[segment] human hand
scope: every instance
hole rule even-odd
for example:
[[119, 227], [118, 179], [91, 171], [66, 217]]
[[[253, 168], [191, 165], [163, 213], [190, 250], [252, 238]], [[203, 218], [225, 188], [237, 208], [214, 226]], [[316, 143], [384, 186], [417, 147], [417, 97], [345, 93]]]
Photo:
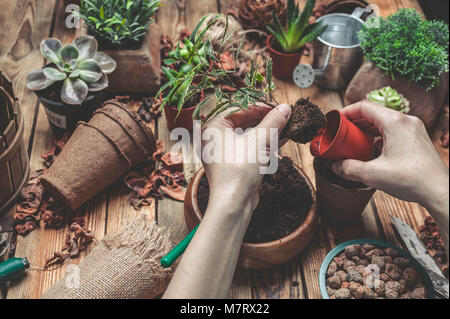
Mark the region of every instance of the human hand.
[[382, 147], [382, 153], [380, 157], [369, 162], [363, 162], [355, 160], [347, 160], [335, 163], [332, 168], [336, 174], [350, 180], [359, 181], [371, 187], [377, 188], [403, 200], [419, 203], [426, 207], [430, 207], [436, 201], [441, 201], [443, 197], [448, 199], [449, 185], [449, 171], [437, 153], [429, 138], [423, 122], [416, 117], [406, 115], [368, 101], [363, 101], [344, 108], [342, 111], [349, 119], [374, 136], [378, 145]]
[[[224, 112], [212, 120], [204, 127], [202, 137], [211, 139], [202, 141], [202, 159], [210, 186], [210, 203], [222, 203], [240, 205], [248, 205], [248, 211], [252, 214], [258, 203], [258, 189], [263, 177], [260, 169], [269, 167], [269, 156], [278, 150], [278, 136], [287, 123], [291, 115], [291, 109], [289, 105], [283, 104], [274, 109], [261, 103], [256, 106], [226, 117], [232, 110]], [[239, 128], [246, 131], [237, 132]]]

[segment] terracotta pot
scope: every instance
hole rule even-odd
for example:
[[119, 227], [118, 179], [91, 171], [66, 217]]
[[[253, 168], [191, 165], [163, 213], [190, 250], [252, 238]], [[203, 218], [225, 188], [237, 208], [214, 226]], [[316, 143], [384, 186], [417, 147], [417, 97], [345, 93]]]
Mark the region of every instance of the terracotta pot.
[[115, 101], [107, 101], [102, 109], [97, 110], [89, 123], [81, 122], [69, 141], [46, 174], [41, 178], [41, 182], [50, 195], [69, 208], [75, 210], [127, 173], [132, 167], [143, 161], [156, 150], [156, 140], [153, 134], [140, 120], [138, 116], [124, 105]]
[[[167, 126], [170, 131], [174, 130], [173, 129], [181, 127], [191, 131], [193, 130], [193, 114], [197, 105], [189, 108], [182, 108], [180, 114], [177, 108], [166, 105], [164, 108], [166, 119]], [[201, 98], [200, 102], [204, 100], [205, 96], [204, 90], [201, 93]], [[160, 97], [161, 101], [163, 98], [161, 92]]]
[[374, 146], [373, 139], [366, 133], [350, 121], [339, 110], [333, 110], [326, 114], [326, 126], [322, 130], [321, 134], [314, 139], [311, 144], [311, 153], [316, 157], [324, 159], [329, 159], [335, 161], [347, 159], [354, 159], [362, 161], [368, 161], [373, 157]]
[[281, 80], [287, 80], [292, 79], [294, 70], [298, 66], [302, 53], [302, 49], [299, 53], [289, 54], [283, 53], [278, 51], [274, 49], [273, 44], [275, 40], [274, 36], [272, 35], [267, 38], [266, 43], [271, 57], [273, 62], [273, 75], [277, 78]]
[[448, 95], [449, 85], [449, 74], [447, 73], [443, 76], [440, 85], [428, 91], [423, 87], [416, 83], [409, 82], [406, 78], [397, 75], [394, 80], [383, 71], [376, 67], [371, 63], [366, 62], [358, 71], [350, 83], [345, 93], [344, 99], [346, 104], [353, 104], [366, 98], [367, 94], [374, 90], [389, 86], [395, 89], [406, 97], [410, 102], [410, 106], [411, 110], [409, 114], [419, 117], [424, 123], [428, 130], [432, 128], [439, 116]]
[[318, 161], [317, 157], [314, 161], [314, 166], [316, 178], [316, 182], [318, 203], [318, 210], [322, 216], [335, 222], [344, 223], [360, 218], [362, 213], [373, 196], [376, 190], [368, 187], [366, 188], [361, 188], [347, 189], [330, 182], [320, 173]]
[[[313, 203], [305, 221], [292, 233], [288, 236], [272, 242], [254, 244], [244, 242], [241, 248], [238, 266], [243, 268], [256, 269], [267, 268], [287, 262], [305, 249], [312, 239], [318, 225], [318, 215], [316, 211], [317, 202], [315, 189], [308, 177], [301, 168], [295, 166], [301, 175], [306, 181], [311, 188], [313, 199]], [[189, 184], [184, 205], [184, 210], [186, 222], [190, 230], [196, 227], [202, 219], [203, 215], [198, 205], [197, 199], [197, 195], [200, 182], [205, 173], [204, 168], [201, 168], [195, 175]]]

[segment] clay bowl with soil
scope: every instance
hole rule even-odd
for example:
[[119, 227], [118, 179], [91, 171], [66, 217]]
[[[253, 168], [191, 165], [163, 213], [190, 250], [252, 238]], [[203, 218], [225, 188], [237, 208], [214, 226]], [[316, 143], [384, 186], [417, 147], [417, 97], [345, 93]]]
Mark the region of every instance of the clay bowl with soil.
[[332, 250], [326, 257], [321, 266], [319, 274], [319, 284], [323, 299], [435, 299], [433, 284], [424, 268], [407, 252], [386, 242], [373, 239], [358, 239], [343, 243]]
[[[279, 169], [276, 174], [265, 176], [260, 190], [260, 203], [255, 211], [244, 238], [244, 242], [242, 246], [238, 263], [239, 267], [254, 269], [268, 268], [286, 262], [294, 257], [307, 247], [314, 235], [318, 224], [318, 215], [316, 211], [316, 193], [313, 185], [303, 170], [294, 164], [287, 158], [282, 158], [279, 163]], [[204, 169], [202, 167], [196, 174], [189, 184], [184, 205], [185, 217], [189, 230], [195, 228], [202, 219], [208, 203], [209, 193], [209, 186]]]
[[336, 223], [350, 223], [360, 219], [362, 213], [373, 196], [376, 190], [361, 183], [347, 180], [335, 175], [331, 168], [333, 162], [330, 160], [325, 160], [316, 158], [314, 161], [314, 167], [316, 178], [316, 182], [318, 202], [318, 210], [322, 216]]

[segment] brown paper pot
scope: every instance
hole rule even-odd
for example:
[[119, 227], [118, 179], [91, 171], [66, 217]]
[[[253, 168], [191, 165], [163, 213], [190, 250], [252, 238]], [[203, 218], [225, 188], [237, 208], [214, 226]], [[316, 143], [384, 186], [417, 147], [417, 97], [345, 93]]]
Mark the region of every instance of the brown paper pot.
[[374, 90], [389, 86], [395, 89], [409, 100], [411, 104], [411, 110], [409, 114], [419, 117], [424, 123], [427, 129], [431, 129], [434, 125], [442, 109], [444, 103], [448, 94], [449, 84], [449, 74], [447, 73], [443, 76], [440, 85], [429, 91], [418, 84], [410, 82], [407, 79], [397, 75], [394, 80], [383, 71], [376, 67], [371, 63], [365, 62], [354, 77], [348, 87], [345, 94], [345, 101], [346, 105], [355, 103], [366, 98], [367, 94]]
[[92, 120], [88, 123], [81, 122], [69, 141], [46, 174], [41, 179], [43, 185], [50, 194], [66, 206], [74, 210], [102, 191], [121, 177], [134, 166], [144, 160], [156, 150], [156, 140], [152, 132], [138, 119], [137, 115], [130, 110], [124, 105], [115, 101], [107, 101], [103, 107], [95, 112]]
[[336, 222], [351, 222], [351, 221], [359, 218], [372, 197], [376, 190], [371, 188], [365, 188], [347, 189], [329, 182], [321, 175], [318, 166], [318, 159], [314, 159], [314, 166], [316, 177], [316, 181], [318, 204], [318, 210], [323, 217]]

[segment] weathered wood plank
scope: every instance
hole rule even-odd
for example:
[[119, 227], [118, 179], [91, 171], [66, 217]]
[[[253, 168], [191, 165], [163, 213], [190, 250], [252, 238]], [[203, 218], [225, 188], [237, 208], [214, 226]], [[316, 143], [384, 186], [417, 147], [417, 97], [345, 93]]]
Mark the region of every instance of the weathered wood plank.
[[27, 74], [32, 70], [41, 67], [44, 61], [39, 50], [41, 40], [49, 36], [56, 0], [41, 1], [33, 0], [18, 0], [16, 1], [0, 1], [0, 35], [0, 69], [10, 78], [14, 85], [16, 94], [21, 102], [21, 106], [25, 121], [25, 129], [24, 136], [26, 147], [30, 138], [35, 112], [37, 105], [37, 99], [33, 92], [25, 88]]
[[[54, 252], [59, 251], [64, 245], [67, 232], [67, 227], [57, 230], [46, 229], [42, 226], [30, 234], [26, 237], [18, 236], [15, 257], [27, 257], [34, 267], [42, 267], [48, 257], [52, 257]], [[12, 283], [8, 291], [7, 298], [11, 299], [22, 298], [38, 298], [54, 283], [64, 276], [66, 266], [54, 271], [47, 272], [29, 271], [24, 279], [16, 283]], [[88, 230], [91, 229], [97, 240], [101, 240], [105, 232], [107, 193], [103, 192], [73, 214], [67, 211], [66, 223], [70, 223], [72, 216], [82, 216], [86, 217]], [[52, 147], [55, 137], [51, 131], [42, 105], [40, 105], [37, 119], [30, 163], [32, 171], [42, 167], [42, 163], [41, 154], [47, 151]], [[74, 30], [68, 30], [65, 26], [65, 8], [59, 4], [56, 14], [55, 30], [52, 36], [58, 38], [64, 43], [71, 43], [74, 37]], [[70, 263], [77, 264], [95, 245], [91, 245], [90, 249], [86, 252], [81, 253], [79, 258], [71, 260]]]

